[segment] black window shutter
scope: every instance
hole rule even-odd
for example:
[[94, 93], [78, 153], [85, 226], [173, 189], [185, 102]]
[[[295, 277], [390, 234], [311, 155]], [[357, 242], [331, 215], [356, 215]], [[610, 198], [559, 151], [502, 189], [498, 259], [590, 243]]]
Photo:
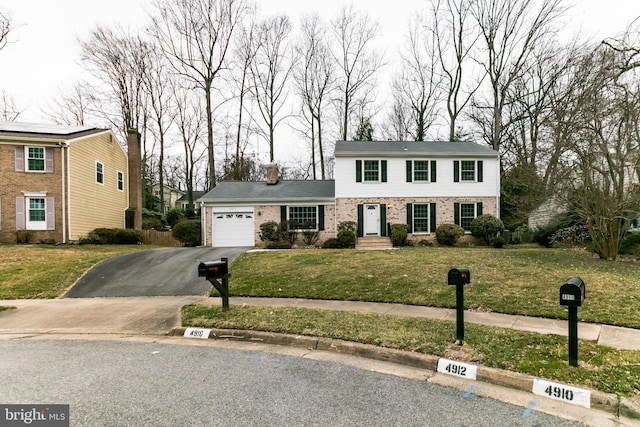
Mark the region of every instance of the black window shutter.
[[478, 202], [476, 206], [476, 216], [479, 216], [483, 214], [483, 206], [482, 202]]
[[356, 182], [362, 182], [362, 160], [356, 160]]
[[430, 219], [429, 217], [430, 223], [430, 233], [434, 233], [436, 229], [436, 204], [431, 202], [430, 207]]
[[460, 162], [458, 161], [454, 161], [454, 182], [459, 182], [460, 180]]
[[386, 204], [380, 204], [380, 234], [383, 238], [387, 236], [386, 215]]
[[407, 203], [406, 207], [407, 211], [407, 231], [408, 233], [412, 233], [413, 214], [412, 203]]
[[436, 182], [437, 173], [436, 172], [436, 161], [434, 160], [432, 160], [430, 164], [431, 168], [431, 182]]
[[483, 161], [477, 161], [477, 181], [479, 182], [483, 182]]
[[319, 205], [318, 208], [318, 219], [317, 217], [318, 223], [318, 230], [324, 230], [325, 228], [324, 215], [324, 205]]
[[456, 225], [460, 225], [461, 221], [460, 220], [460, 203], [454, 203], [454, 222]]
[[411, 160], [407, 160], [406, 163], [406, 182], [412, 182], [412, 162]]
[[382, 160], [381, 163], [381, 182], [387, 182], [387, 162], [386, 160]]
[[362, 204], [358, 204], [357, 207], [357, 236], [359, 237], [363, 237], [364, 233], [363, 232], [363, 226], [364, 208]]
[[280, 207], [280, 218], [281, 222], [283, 222], [287, 220], [287, 206], [284, 206], [284, 205]]

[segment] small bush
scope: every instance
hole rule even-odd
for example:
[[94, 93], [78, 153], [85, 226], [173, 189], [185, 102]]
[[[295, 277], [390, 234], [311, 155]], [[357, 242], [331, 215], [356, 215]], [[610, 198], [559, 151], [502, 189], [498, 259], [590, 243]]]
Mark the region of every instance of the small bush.
[[201, 244], [201, 226], [200, 221], [196, 220], [185, 220], [176, 224], [172, 231], [172, 236], [181, 242], [185, 246], [189, 247], [198, 246]]
[[621, 254], [640, 256], [640, 234], [628, 234], [622, 242], [619, 252]]
[[106, 228], [97, 228], [88, 233], [87, 237], [80, 239], [80, 244], [104, 244], [109, 245], [137, 244], [141, 243], [142, 239], [140, 231], [132, 229]]
[[307, 245], [315, 245], [317, 242], [319, 238], [319, 231], [311, 230], [304, 230], [302, 233], [302, 239], [306, 246]]
[[447, 246], [452, 246], [458, 241], [460, 237], [464, 236], [465, 232], [461, 226], [454, 224], [442, 224], [436, 228], [436, 239], [439, 244]]
[[340, 240], [336, 238], [330, 238], [323, 243], [322, 248], [327, 249], [337, 249], [342, 247]]
[[33, 232], [29, 230], [17, 230], [16, 233], [16, 242], [19, 244], [27, 244], [31, 242], [33, 238]]
[[297, 230], [299, 227], [297, 221], [290, 220], [288, 221], [284, 221], [280, 223], [279, 227], [281, 239], [286, 241], [293, 245], [297, 241], [299, 232]]
[[153, 229], [158, 230], [162, 230], [164, 229], [164, 225], [162, 221], [160, 219], [156, 218], [150, 218], [146, 217], [148, 218], [143, 218], [142, 224], [142, 228], [145, 230]]
[[503, 247], [505, 244], [505, 240], [503, 237], [499, 236], [493, 239], [491, 243], [494, 248], [503, 248]]
[[490, 244], [496, 235], [504, 230], [504, 223], [498, 218], [489, 214], [485, 214], [477, 217], [471, 222], [470, 227], [473, 236], [479, 238], [483, 239], [485, 243]]
[[281, 240], [280, 229], [278, 225], [275, 221], [268, 221], [260, 225], [260, 232], [259, 236], [262, 242], [267, 242], [277, 241]]
[[549, 244], [554, 247], [569, 247], [586, 245], [586, 243], [590, 241], [590, 235], [586, 225], [580, 224], [574, 224], [574, 225], [564, 228], [559, 229], [549, 237]]
[[337, 228], [338, 232], [344, 230], [351, 231], [355, 233], [356, 231], [356, 226], [357, 226], [356, 222], [350, 221], [344, 221], [339, 223]]
[[398, 247], [407, 246], [408, 240], [408, 235], [407, 228], [406, 224], [391, 224], [391, 242], [394, 247]]
[[356, 240], [356, 235], [354, 231], [346, 229], [338, 231], [337, 239], [339, 243], [339, 247], [346, 248], [350, 248], [355, 246]]
[[165, 218], [168, 225], [172, 228], [174, 227], [177, 222], [186, 217], [186, 214], [184, 210], [176, 208], [175, 208], [168, 211]]

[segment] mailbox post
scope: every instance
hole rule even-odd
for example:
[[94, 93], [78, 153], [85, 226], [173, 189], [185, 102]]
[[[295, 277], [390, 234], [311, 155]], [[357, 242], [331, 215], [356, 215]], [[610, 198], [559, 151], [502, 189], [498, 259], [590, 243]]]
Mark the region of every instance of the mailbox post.
[[221, 261], [200, 262], [198, 268], [198, 273], [199, 277], [205, 277], [216, 289], [220, 294], [222, 298], [222, 311], [229, 311], [229, 287], [228, 280], [229, 276], [228, 269], [228, 258], [224, 257], [219, 260]]
[[584, 282], [578, 277], [570, 277], [560, 288], [560, 305], [568, 307], [568, 324], [569, 328], [568, 345], [568, 350], [569, 366], [578, 367], [578, 319], [577, 310], [584, 300], [586, 291]]
[[468, 268], [454, 268], [449, 270], [448, 275], [448, 285], [456, 286], [456, 342], [459, 346], [464, 344], [464, 286], [470, 283], [470, 272]]

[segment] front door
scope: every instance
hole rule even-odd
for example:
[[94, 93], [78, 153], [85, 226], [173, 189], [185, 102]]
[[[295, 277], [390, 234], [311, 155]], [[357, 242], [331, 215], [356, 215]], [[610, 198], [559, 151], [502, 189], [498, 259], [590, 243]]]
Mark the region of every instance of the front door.
[[378, 204], [369, 204], [364, 207], [365, 212], [364, 219], [364, 232], [365, 236], [373, 235], [378, 236], [380, 229], [380, 212]]

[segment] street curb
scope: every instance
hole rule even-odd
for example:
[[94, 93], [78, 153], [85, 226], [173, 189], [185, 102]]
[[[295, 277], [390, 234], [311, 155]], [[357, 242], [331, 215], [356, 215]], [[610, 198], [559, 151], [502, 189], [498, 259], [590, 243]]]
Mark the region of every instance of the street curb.
[[[209, 339], [229, 340], [270, 344], [333, 352], [393, 363], [436, 372], [440, 357], [401, 350], [375, 346], [336, 339], [248, 330], [222, 329], [213, 329], [205, 328], [210, 330]], [[596, 390], [588, 389], [591, 393], [590, 408], [610, 413], [618, 417], [623, 417], [636, 420], [640, 418], [640, 404], [630, 399], [611, 393], [607, 393]], [[535, 376], [478, 365], [475, 380], [531, 393]], [[177, 327], [168, 332], [167, 336], [183, 336], [187, 328], [183, 327]]]

